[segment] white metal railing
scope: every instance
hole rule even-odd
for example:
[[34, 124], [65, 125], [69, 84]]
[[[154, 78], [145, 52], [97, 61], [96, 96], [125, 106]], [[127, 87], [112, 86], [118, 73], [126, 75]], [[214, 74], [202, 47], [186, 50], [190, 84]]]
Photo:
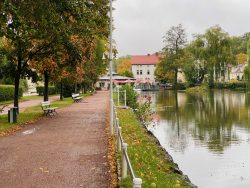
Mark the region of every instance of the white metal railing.
[[124, 105], [125, 108], [127, 105], [127, 95], [126, 97], [127, 93], [126, 95], [126, 90], [120, 90], [119, 86], [118, 88], [115, 88], [117, 89], [112, 92], [117, 93], [117, 106], [120, 106], [120, 94], [123, 93], [124, 93], [124, 95], [123, 99], [124, 101], [123, 100]]
[[133, 180], [133, 188], [141, 188], [142, 183], [142, 179], [136, 177], [133, 169], [127, 152], [128, 144], [126, 143], [124, 143], [122, 136], [122, 129], [119, 125], [119, 118], [118, 118], [116, 109], [114, 106], [113, 110], [114, 108], [114, 130], [116, 134], [117, 138], [117, 148], [118, 152], [122, 152], [122, 161], [121, 178], [123, 179], [127, 177], [127, 172], [128, 168]]

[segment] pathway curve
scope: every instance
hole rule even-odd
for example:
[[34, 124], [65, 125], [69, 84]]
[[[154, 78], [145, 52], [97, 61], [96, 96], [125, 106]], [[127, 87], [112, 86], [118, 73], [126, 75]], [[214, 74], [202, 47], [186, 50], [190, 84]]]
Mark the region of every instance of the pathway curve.
[[[22, 112], [27, 108], [33, 106], [35, 106], [41, 104], [41, 103], [43, 99], [43, 98], [41, 99], [34, 99], [26, 101], [20, 102], [19, 103], [19, 108], [20, 112]], [[8, 107], [4, 108], [4, 110], [0, 115], [7, 114], [10, 106], [11, 107], [15, 106], [13, 104], [9, 104], [11, 105], [8, 105]], [[49, 96], [49, 100], [52, 101], [59, 100], [59, 96]], [[1, 106], [3, 106], [2, 104]]]
[[0, 138], [0, 187], [9, 188], [80, 188], [104, 188], [109, 187], [110, 177], [107, 155], [108, 145], [108, 140], [105, 131], [107, 121], [109, 105], [108, 100], [109, 92], [99, 92], [93, 96], [86, 98], [84, 103], [76, 103], [68, 107], [58, 110], [58, 116], [51, 118], [45, 117], [13, 135]]

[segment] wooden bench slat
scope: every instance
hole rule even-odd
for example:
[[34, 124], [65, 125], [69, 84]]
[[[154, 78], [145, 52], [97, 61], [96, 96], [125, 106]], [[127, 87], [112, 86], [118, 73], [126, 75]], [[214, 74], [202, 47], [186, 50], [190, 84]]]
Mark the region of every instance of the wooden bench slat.
[[56, 109], [58, 109], [58, 107], [51, 107], [50, 101], [44, 101], [46, 102], [41, 102], [41, 106], [43, 111], [45, 112], [43, 113], [47, 116], [48, 115], [50, 115], [51, 118], [51, 114], [54, 115], [55, 115], [55, 112], [57, 115]]
[[79, 93], [77, 94], [72, 94], [72, 98], [74, 102], [81, 102], [83, 98], [84, 97], [81, 97]]

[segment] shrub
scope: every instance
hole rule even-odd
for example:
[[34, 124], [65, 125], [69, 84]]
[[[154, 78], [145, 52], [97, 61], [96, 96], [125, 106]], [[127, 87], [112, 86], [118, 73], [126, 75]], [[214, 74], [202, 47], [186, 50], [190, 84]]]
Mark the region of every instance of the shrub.
[[27, 92], [28, 90], [28, 83], [26, 79], [20, 79], [20, 86], [18, 87], [21, 87], [23, 91], [23, 92]]
[[[131, 107], [133, 109], [134, 109], [138, 108], [137, 95], [136, 91], [134, 91], [132, 86], [128, 84], [124, 85], [123, 85], [121, 89], [122, 90], [126, 90], [126, 95], [127, 105]], [[122, 99], [124, 96], [123, 92], [121, 95]]]
[[184, 90], [188, 87], [186, 87], [186, 83], [182, 83], [178, 82], [176, 86], [176, 89], [179, 90]]
[[[58, 93], [57, 92], [56, 87], [54, 86], [49, 86], [48, 89], [48, 94], [51, 95]], [[37, 86], [36, 88], [37, 92], [39, 95], [39, 96], [43, 96], [44, 88], [44, 86]]]
[[205, 85], [200, 85], [202, 86], [198, 86], [192, 87], [187, 89], [186, 92], [187, 93], [191, 95], [201, 95], [205, 94], [208, 90], [208, 87]]
[[[15, 87], [12, 85], [0, 85], [0, 101], [5, 101], [9, 100], [14, 99], [14, 93]], [[23, 94], [23, 89], [21, 88], [19, 88], [19, 98], [21, 98]]]
[[140, 104], [139, 105], [137, 110], [135, 110], [135, 112], [137, 116], [141, 122], [145, 123], [145, 126], [150, 120], [151, 122], [151, 116], [152, 112], [151, 107], [151, 101], [149, 100], [145, 101], [144, 103]]

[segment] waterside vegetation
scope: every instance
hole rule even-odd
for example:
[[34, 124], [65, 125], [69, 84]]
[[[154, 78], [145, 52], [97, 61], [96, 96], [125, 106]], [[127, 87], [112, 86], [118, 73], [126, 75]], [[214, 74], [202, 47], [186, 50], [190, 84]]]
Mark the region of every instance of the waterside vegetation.
[[[143, 182], [142, 187], [148, 188], [153, 187], [191, 187], [193, 186], [188, 179], [182, 173], [178, 168], [178, 166], [173, 162], [171, 157], [161, 146], [158, 141], [147, 129], [145, 125], [151, 120], [151, 114], [152, 114], [150, 105], [151, 103], [151, 98], [144, 97], [139, 101], [137, 94], [130, 85], [124, 85], [121, 89], [126, 90], [128, 101], [127, 103], [130, 108], [126, 109], [118, 109], [119, 124], [122, 129], [122, 133], [123, 141], [128, 144], [128, 154], [136, 176], [142, 178]], [[121, 181], [121, 187], [132, 187], [132, 179], [130, 176]]]
[[[120, 122], [120, 126], [122, 127], [122, 133], [124, 141], [129, 145], [128, 150], [132, 165], [134, 169], [135, 173], [137, 177], [142, 177], [143, 181], [142, 187], [148, 188], [155, 187], [191, 187], [189, 180], [185, 179], [180, 173], [178, 169], [176, 164], [172, 162], [165, 150], [162, 149], [156, 138], [149, 134], [146, 128], [142, 126], [141, 122], [137, 118], [131, 109], [119, 109], [118, 114]], [[132, 187], [132, 181], [130, 176], [121, 182], [121, 187]]]

